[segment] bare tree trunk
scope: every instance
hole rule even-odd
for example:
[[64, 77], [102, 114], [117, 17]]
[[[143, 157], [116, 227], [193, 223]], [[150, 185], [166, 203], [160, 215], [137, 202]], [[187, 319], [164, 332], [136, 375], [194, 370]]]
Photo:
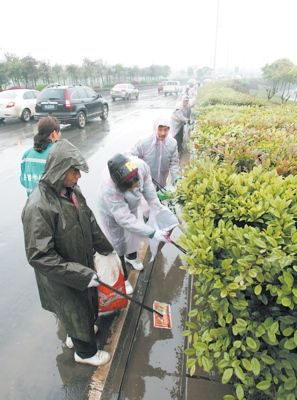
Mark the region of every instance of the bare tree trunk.
[[284, 82], [282, 90], [281, 99], [282, 104], [286, 103], [288, 100], [290, 96], [289, 91], [290, 87], [290, 83]]

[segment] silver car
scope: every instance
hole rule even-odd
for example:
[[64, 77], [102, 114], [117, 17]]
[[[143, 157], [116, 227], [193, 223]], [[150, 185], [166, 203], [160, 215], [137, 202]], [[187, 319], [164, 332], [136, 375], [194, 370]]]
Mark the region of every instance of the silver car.
[[29, 122], [35, 113], [35, 109], [36, 101], [37, 97], [40, 92], [35, 90], [27, 89], [12, 89], [0, 92], [0, 121], [3, 121], [5, 119], [15, 118], [19, 118], [25, 122]]
[[117, 98], [119, 98], [129, 100], [133, 98], [138, 99], [139, 97], [139, 90], [136, 88], [131, 84], [116, 84], [111, 90], [110, 94], [113, 102]]

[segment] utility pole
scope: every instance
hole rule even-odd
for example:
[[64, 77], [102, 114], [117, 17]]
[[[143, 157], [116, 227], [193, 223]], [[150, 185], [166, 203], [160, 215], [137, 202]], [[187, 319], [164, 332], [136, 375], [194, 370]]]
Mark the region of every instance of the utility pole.
[[0, 48], [0, 62], [3, 61], [5, 61], [4, 54], [4, 52], [2, 48]]
[[217, 54], [217, 50], [218, 34], [219, 16], [219, 6], [220, 0], [217, 0], [216, 14], [216, 18], [215, 35], [214, 52], [213, 72], [214, 75], [216, 70]]

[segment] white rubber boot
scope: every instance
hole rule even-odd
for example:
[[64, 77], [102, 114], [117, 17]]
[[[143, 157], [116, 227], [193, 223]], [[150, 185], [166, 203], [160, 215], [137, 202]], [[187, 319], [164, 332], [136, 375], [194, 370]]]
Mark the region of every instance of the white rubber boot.
[[80, 357], [75, 353], [74, 354], [74, 360], [78, 363], [85, 364], [97, 367], [105, 364], [110, 361], [110, 356], [108, 352], [102, 350], [98, 350], [96, 354], [93, 356], [89, 358], [86, 358], [84, 359]]
[[126, 294], [128, 295], [132, 294], [134, 290], [130, 282], [128, 281], [130, 280], [125, 280], [125, 282]]
[[125, 257], [125, 261], [131, 265], [134, 269], [139, 271], [143, 270], [144, 266], [143, 266], [142, 262], [141, 262], [137, 259], [129, 259]]

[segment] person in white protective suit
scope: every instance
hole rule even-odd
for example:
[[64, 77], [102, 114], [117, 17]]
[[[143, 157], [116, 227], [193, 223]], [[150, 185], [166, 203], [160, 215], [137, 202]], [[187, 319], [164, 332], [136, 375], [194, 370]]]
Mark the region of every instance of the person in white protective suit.
[[133, 147], [133, 148], [131, 153], [142, 159], [149, 165], [152, 178], [163, 187], [166, 186], [167, 178], [170, 172], [172, 184], [174, 185], [178, 177], [179, 171], [179, 160], [176, 140], [170, 135], [170, 123], [168, 118], [160, 117], [155, 122], [153, 128], [153, 134], [141, 140]]
[[197, 95], [197, 82], [193, 79], [191, 79], [191, 81], [190, 79], [184, 89], [183, 94], [184, 95], [188, 95], [190, 100], [190, 106], [194, 102]]
[[133, 289], [128, 279], [128, 275], [126, 265], [127, 261], [135, 270], [143, 270], [143, 264], [137, 259], [137, 252], [144, 237], [153, 238], [159, 241], [168, 242], [167, 231], [156, 230], [145, 224], [142, 215], [138, 215], [141, 201], [143, 197], [151, 208], [158, 210], [163, 208], [157, 196], [151, 177], [149, 167], [144, 161], [134, 156], [126, 156], [121, 154], [117, 154], [108, 161], [108, 169], [103, 179], [99, 196], [98, 205], [100, 227], [114, 248], [121, 260], [125, 278], [126, 292], [129, 294], [133, 293]]
[[177, 104], [174, 111], [172, 115], [171, 123], [172, 131], [172, 136], [176, 139], [178, 148], [178, 152], [180, 156], [182, 152], [183, 139], [184, 129], [185, 124], [190, 124], [191, 122], [191, 107], [189, 103], [189, 97], [188, 95], [184, 95], [182, 99], [182, 102]]

